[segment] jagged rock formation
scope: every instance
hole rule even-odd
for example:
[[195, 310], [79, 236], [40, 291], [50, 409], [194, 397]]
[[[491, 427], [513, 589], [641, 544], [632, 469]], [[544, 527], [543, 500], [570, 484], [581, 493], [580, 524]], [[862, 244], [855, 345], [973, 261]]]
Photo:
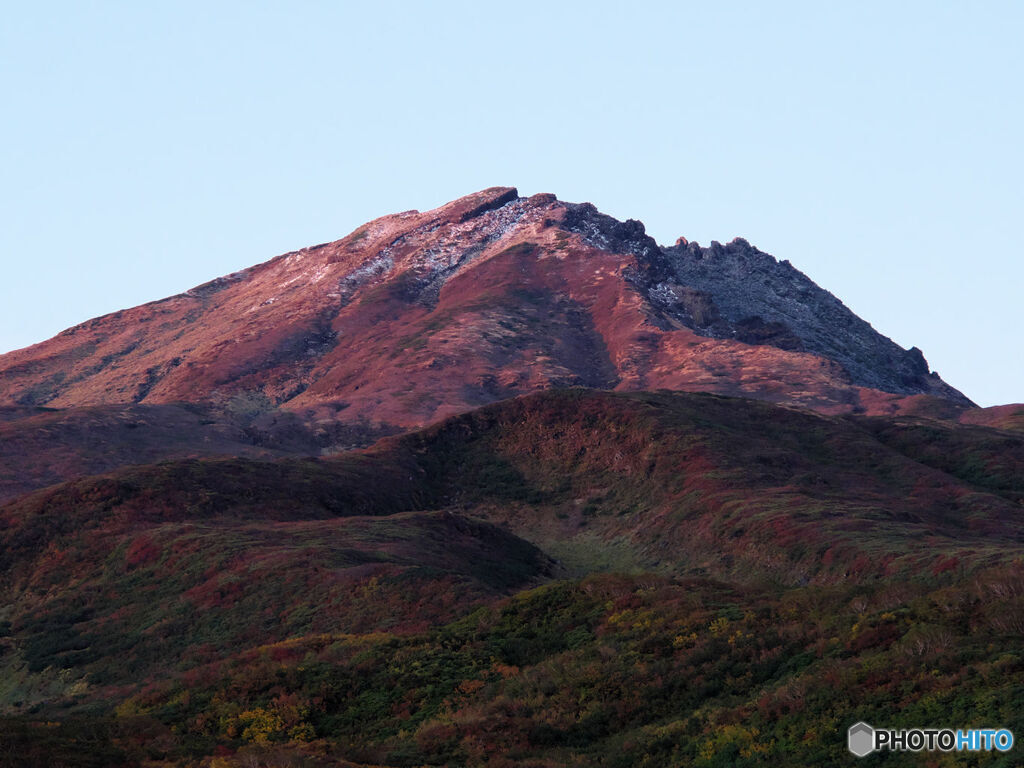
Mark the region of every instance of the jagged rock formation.
[[42, 343], [0, 357], [0, 403], [57, 407], [104, 403], [212, 401], [251, 392], [290, 409], [307, 410], [324, 419], [363, 419], [403, 426], [418, 425], [492, 401], [540, 389], [569, 386], [625, 390], [666, 388], [747, 396], [834, 412], [895, 410], [905, 396], [932, 395], [965, 407], [970, 401], [930, 372], [919, 350], [903, 351], [798, 271], [739, 240], [706, 248], [684, 242], [661, 249], [637, 221], [618, 222], [587, 204], [568, 204], [546, 194], [521, 199], [514, 188], [491, 188], [424, 213], [410, 211], [373, 220], [341, 240], [292, 252], [169, 298], [88, 321]]
[[703, 310], [693, 327], [714, 336], [731, 337], [750, 343], [767, 343], [777, 347], [807, 350], [839, 362], [857, 384], [885, 391], [909, 394], [932, 393], [959, 401], [963, 397], [931, 373], [921, 351], [915, 347], [905, 350], [877, 332], [865, 321], [854, 314], [833, 295], [819, 287], [785, 260], [781, 262], [751, 246], [745, 239], [737, 238], [725, 246], [713, 241], [710, 247], [702, 248], [695, 243], [680, 242], [664, 251], [670, 256], [676, 282], [706, 298], [712, 307]]

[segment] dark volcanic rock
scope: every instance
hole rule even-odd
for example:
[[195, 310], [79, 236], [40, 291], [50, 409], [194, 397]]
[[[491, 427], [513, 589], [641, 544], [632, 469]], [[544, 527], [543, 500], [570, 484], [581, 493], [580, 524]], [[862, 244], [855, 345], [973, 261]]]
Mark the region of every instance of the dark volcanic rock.
[[827, 357], [841, 364], [857, 385], [902, 394], [933, 394], [970, 405], [970, 401], [929, 371], [928, 365], [919, 349], [904, 350], [853, 313], [831, 293], [821, 288], [786, 261], [780, 261], [752, 246], [741, 237], [725, 245], [713, 241], [708, 249], [686, 241], [663, 250], [671, 260], [677, 282], [708, 293], [726, 323], [713, 326], [713, 336], [730, 336], [748, 343], [773, 345], [783, 349], [804, 350]]

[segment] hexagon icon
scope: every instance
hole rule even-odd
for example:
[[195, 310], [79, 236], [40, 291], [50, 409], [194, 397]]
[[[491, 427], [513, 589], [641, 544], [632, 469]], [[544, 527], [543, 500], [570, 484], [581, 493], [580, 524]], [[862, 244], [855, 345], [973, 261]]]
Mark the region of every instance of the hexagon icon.
[[873, 742], [874, 731], [873, 727], [863, 722], [858, 722], [849, 728], [848, 733], [848, 745], [849, 751], [858, 757], [863, 757], [871, 753], [874, 749]]

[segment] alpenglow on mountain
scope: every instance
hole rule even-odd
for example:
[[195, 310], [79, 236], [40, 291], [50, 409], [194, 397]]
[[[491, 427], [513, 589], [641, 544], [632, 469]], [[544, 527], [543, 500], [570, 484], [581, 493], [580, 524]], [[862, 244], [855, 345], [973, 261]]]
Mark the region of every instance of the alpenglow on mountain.
[[576, 386], [623, 391], [665, 389], [715, 392], [810, 407], [830, 413], [898, 411], [920, 394], [941, 398], [953, 407], [970, 406], [969, 400], [930, 371], [920, 350], [899, 348], [787, 262], [779, 262], [740, 239], [704, 248], [682, 238], [672, 247], [660, 247], [636, 220], [618, 221], [585, 204], [565, 203], [547, 193], [521, 198], [516, 189], [497, 186], [426, 212], [408, 211], [372, 221], [340, 240], [291, 252], [169, 298], [90, 320], [39, 344], [0, 357], [0, 403], [56, 407], [111, 403], [171, 403], [257, 393], [279, 406], [404, 427], [420, 425], [497, 400], [541, 389]]
[[513, 187], [494, 187], [425, 213], [410, 211], [375, 219], [338, 241], [291, 252], [169, 298], [93, 319], [42, 343], [0, 357], [0, 396], [3, 402], [58, 408], [105, 402], [175, 402], [257, 391], [289, 410], [331, 405], [347, 414], [402, 426], [417, 425], [514, 395], [552, 387], [577, 386], [621, 390], [665, 388], [749, 396], [837, 413], [897, 410], [902, 396], [927, 394], [967, 406], [970, 401], [931, 372], [920, 349], [905, 350], [877, 332], [801, 272], [740, 240], [703, 248], [682, 239], [672, 248], [658, 247], [638, 221], [616, 221], [587, 204], [563, 203], [550, 194], [521, 199]]
[[339, 241], [295, 251], [164, 300], [91, 320], [32, 347], [0, 356], [0, 768], [243, 768], [247, 766], [533, 768], [833, 766], [849, 760], [845, 729], [854, 723], [994, 726], [1024, 733], [1024, 557], [1024, 405], [977, 408], [928, 369], [921, 351], [897, 347], [797, 270], [741, 241], [659, 247], [636, 221], [618, 222], [590, 206], [495, 187], [424, 213], [406, 212], [372, 221]]

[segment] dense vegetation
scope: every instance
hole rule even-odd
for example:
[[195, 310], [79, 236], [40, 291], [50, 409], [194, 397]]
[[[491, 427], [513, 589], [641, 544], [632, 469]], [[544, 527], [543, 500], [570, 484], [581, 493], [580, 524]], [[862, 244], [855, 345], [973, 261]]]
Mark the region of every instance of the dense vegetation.
[[[191, 459], [127, 468], [25, 494], [0, 508], [0, 766], [271, 765], [715, 766], [832, 764], [845, 759], [845, 728], [860, 718], [879, 725], [1003, 726], [1024, 734], [1024, 566], [1020, 547], [1024, 436], [991, 428], [930, 421], [834, 418], [762, 403], [705, 395], [558, 391], [493, 405], [359, 452], [321, 460]], [[1013, 765], [1013, 754], [969, 758], [924, 754], [871, 759], [889, 764]]]

